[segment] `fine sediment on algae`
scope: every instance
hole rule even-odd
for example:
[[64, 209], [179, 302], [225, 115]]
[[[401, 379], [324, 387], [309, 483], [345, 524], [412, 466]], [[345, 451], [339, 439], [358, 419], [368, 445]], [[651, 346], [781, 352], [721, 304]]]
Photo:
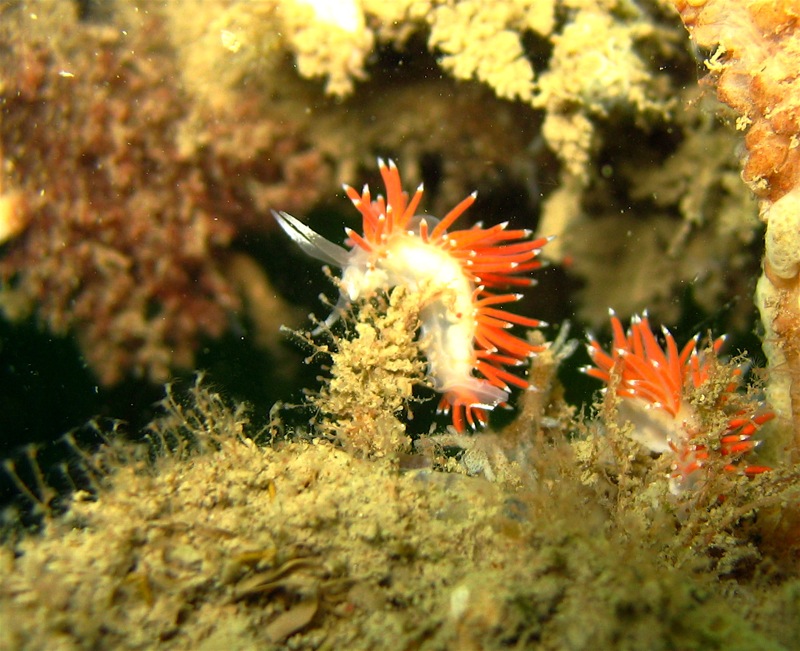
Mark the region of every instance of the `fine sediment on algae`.
[[[12, 649], [283, 649], [505, 649], [789, 649], [797, 635], [797, 578], [776, 582], [777, 560], [754, 546], [760, 524], [741, 503], [739, 494], [755, 495], [767, 484], [742, 489], [741, 479], [726, 479], [730, 507], [699, 495], [679, 507], [665, 499], [663, 481], [642, 490], [646, 460], [639, 459], [618, 476], [607, 439], [590, 435], [579, 444], [538, 436], [517, 448], [512, 481], [468, 476], [452, 462], [448, 472], [428, 453], [367, 459], [322, 440], [254, 442], [243, 410], [227, 407], [220, 397], [198, 382], [187, 401], [169, 391], [163, 417], [152, 426], [150, 452], [115, 443], [86, 461], [95, 476], [95, 490], [76, 494], [63, 515], [48, 517], [40, 533], [23, 537], [0, 551], [4, 578], [0, 592], [0, 647]], [[621, 440], [609, 431], [613, 449]]]

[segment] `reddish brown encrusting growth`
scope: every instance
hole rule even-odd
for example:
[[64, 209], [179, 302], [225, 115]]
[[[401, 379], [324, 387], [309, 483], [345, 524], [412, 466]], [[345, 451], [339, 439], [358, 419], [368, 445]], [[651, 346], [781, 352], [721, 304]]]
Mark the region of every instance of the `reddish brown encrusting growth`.
[[5, 288], [3, 307], [12, 320], [31, 312], [54, 334], [74, 334], [88, 363], [105, 386], [131, 376], [162, 382], [174, 368], [192, 368], [199, 341], [220, 336], [242, 303], [227, 272], [228, 250], [243, 228], [272, 228], [272, 220], [263, 216], [272, 204], [305, 211], [317, 198], [326, 168], [318, 153], [303, 143], [292, 125], [264, 115], [257, 106], [240, 105], [224, 120], [205, 115], [180, 88], [176, 59], [157, 14], [138, 13], [124, 31], [70, 19], [36, 32], [25, 11], [4, 13], [6, 46], [0, 54], [0, 105], [3, 113], [0, 134], [4, 181], [24, 198], [26, 230], [10, 240], [0, 259], [0, 276]]
[[723, 0], [675, 0], [675, 5], [695, 44], [714, 51], [706, 63], [720, 99], [738, 112], [737, 129], [746, 130], [742, 177], [760, 200], [760, 214], [767, 226], [763, 276], [760, 280], [756, 298], [765, 328], [764, 348], [770, 360], [769, 395], [775, 410], [792, 421], [794, 430], [793, 457], [800, 458], [800, 80], [797, 63], [800, 58], [800, 6], [788, 0], [749, 0], [730, 2]]
[[738, 128], [747, 128], [745, 139], [747, 154], [743, 169], [743, 178], [758, 196], [774, 202], [797, 185], [800, 172], [800, 151], [797, 139], [800, 128], [800, 78], [797, 74], [797, 57], [800, 52], [800, 39], [797, 34], [800, 9], [796, 3], [779, 0], [755, 0], [730, 2], [725, 0], [676, 0], [675, 4], [692, 38], [699, 47], [715, 50], [707, 64], [715, 81], [719, 98], [739, 114]]

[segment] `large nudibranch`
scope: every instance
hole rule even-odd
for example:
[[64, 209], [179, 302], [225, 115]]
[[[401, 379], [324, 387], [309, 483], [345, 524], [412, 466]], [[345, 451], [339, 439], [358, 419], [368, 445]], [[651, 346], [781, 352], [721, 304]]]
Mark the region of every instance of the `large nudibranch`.
[[533, 280], [518, 276], [543, 266], [537, 255], [550, 238], [529, 239], [532, 231], [524, 229], [507, 230], [507, 222], [484, 228], [480, 224], [465, 230], [447, 231], [475, 200], [476, 193], [467, 196], [440, 220], [415, 214], [424, 193], [421, 184], [410, 201], [403, 190], [398, 169], [390, 159], [388, 165], [379, 159], [378, 164], [386, 189], [386, 198], [379, 196], [373, 201], [367, 185], [360, 194], [345, 184], [344, 191], [362, 215], [363, 233], [345, 228], [347, 249], [332, 243], [285, 212], [272, 212], [281, 227], [307, 254], [343, 270], [340, 285], [341, 297], [325, 324], [332, 325], [351, 301], [369, 298], [377, 292], [401, 285], [430, 297], [420, 309], [420, 345], [427, 361], [428, 375], [435, 389], [443, 395], [439, 408], [442, 413], [452, 412], [453, 425], [459, 431], [487, 423], [488, 411], [509, 400], [510, 384], [527, 390], [527, 381], [505, 369], [509, 366], [517, 366], [542, 349], [508, 332], [514, 324], [532, 328], [544, 325], [541, 321], [507, 312], [497, 306], [520, 300], [522, 293], [493, 293], [492, 288], [532, 286]]
[[[695, 472], [706, 464], [710, 453], [706, 445], [694, 442], [702, 432], [701, 417], [688, 396], [709, 381], [712, 373], [712, 356], [716, 356], [724, 342], [724, 336], [714, 340], [707, 351], [697, 351], [698, 336], [693, 337], [680, 351], [672, 335], [666, 328], [662, 329], [665, 348], [659, 344], [651, 329], [646, 315], [632, 318], [630, 328], [626, 334], [619, 319], [611, 312], [613, 338], [612, 351], [608, 354], [592, 336], [586, 348], [595, 366], [583, 368], [584, 372], [613, 388], [618, 399], [620, 419], [633, 425], [632, 437], [653, 452], [673, 454], [671, 482], [673, 492], [678, 492], [696, 478]], [[775, 416], [757, 400], [747, 400], [738, 392], [743, 370], [737, 366], [730, 382], [723, 388], [717, 405], [726, 415], [727, 421], [719, 436], [719, 451], [732, 461], [753, 450], [757, 444], [751, 438], [762, 425]], [[743, 468], [745, 473], [752, 475], [765, 471], [767, 467], [751, 465]], [[726, 463], [726, 471], [737, 469], [732, 463]]]

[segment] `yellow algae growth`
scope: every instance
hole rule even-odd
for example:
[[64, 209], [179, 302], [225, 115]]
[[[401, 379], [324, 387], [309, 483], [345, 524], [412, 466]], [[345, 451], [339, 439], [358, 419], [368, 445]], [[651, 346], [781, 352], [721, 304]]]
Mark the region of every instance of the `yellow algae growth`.
[[[243, 412], [227, 407], [218, 395], [197, 384], [187, 402], [169, 392], [163, 417], [152, 426], [153, 457], [118, 444], [91, 457], [92, 468], [105, 468], [92, 493], [78, 492], [63, 515], [49, 517], [40, 533], [21, 538], [0, 552], [5, 579], [0, 590], [0, 644], [15, 649], [161, 648], [166, 649], [369, 649], [390, 647], [397, 649], [607, 648], [624, 649], [717, 648], [779, 649], [795, 638], [795, 619], [764, 620], [764, 614], [791, 608], [791, 581], [778, 590], [758, 572], [759, 550], [741, 537], [756, 525], [733, 492], [742, 481], [725, 477], [729, 506], [718, 507], [700, 494], [679, 508], [668, 503], [657, 480], [646, 493], [633, 478], [647, 472], [647, 460], [634, 457], [592, 434], [582, 443], [531, 441], [516, 488], [425, 467], [425, 455], [409, 458], [419, 470], [384, 459], [367, 460], [323, 441], [255, 443]], [[744, 492], [767, 495], [763, 481]]]

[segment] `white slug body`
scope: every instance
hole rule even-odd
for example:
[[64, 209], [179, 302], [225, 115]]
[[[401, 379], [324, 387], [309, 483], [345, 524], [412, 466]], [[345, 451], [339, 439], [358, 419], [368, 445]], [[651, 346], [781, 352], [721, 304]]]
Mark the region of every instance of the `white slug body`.
[[453, 413], [453, 424], [458, 431], [487, 422], [487, 412], [508, 399], [511, 384], [527, 389], [527, 381], [506, 371], [541, 349], [507, 332], [513, 324], [536, 327], [542, 322], [505, 312], [495, 306], [521, 299], [521, 294], [495, 294], [487, 288], [531, 285], [531, 280], [516, 275], [541, 267], [541, 262], [535, 259], [548, 237], [530, 241], [527, 230], [506, 230], [507, 224], [447, 232], [447, 228], [474, 202], [475, 194], [468, 196], [441, 220], [413, 215], [423, 195], [421, 186], [410, 201], [402, 190], [399, 173], [392, 160], [387, 166], [379, 159], [379, 166], [388, 194], [372, 202], [368, 186], [360, 193], [345, 185], [347, 194], [363, 217], [363, 235], [347, 229], [349, 250], [331, 243], [286, 213], [273, 213], [284, 230], [310, 255], [342, 268], [340, 301], [326, 323], [331, 325], [349, 302], [368, 298], [379, 291], [400, 285], [430, 297], [420, 311], [421, 334], [420, 344], [428, 365], [428, 373], [435, 389], [443, 395], [439, 411]]
[[474, 406], [489, 409], [509, 399], [507, 389], [497, 387], [472, 375], [475, 364], [474, 338], [477, 325], [473, 297], [476, 288], [464, 272], [460, 262], [444, 249], [426, 243], [418, 235], [400, 234], [387, 241], [386, 251], [379, 264], [372, 268], [368, 257], [365, 264], [355, 249], [352, 261], [343, 271], [342, 287], [351, 301], [368, 297], [384, 288], [402, 285], [412, 291], [424, 292], [434, 286], [436, 298], [425, 305], [420, 314], [421, 333], [420, 344], [428, 365], [428, 374], [438, 392], [445, 394], [471, 394]]

